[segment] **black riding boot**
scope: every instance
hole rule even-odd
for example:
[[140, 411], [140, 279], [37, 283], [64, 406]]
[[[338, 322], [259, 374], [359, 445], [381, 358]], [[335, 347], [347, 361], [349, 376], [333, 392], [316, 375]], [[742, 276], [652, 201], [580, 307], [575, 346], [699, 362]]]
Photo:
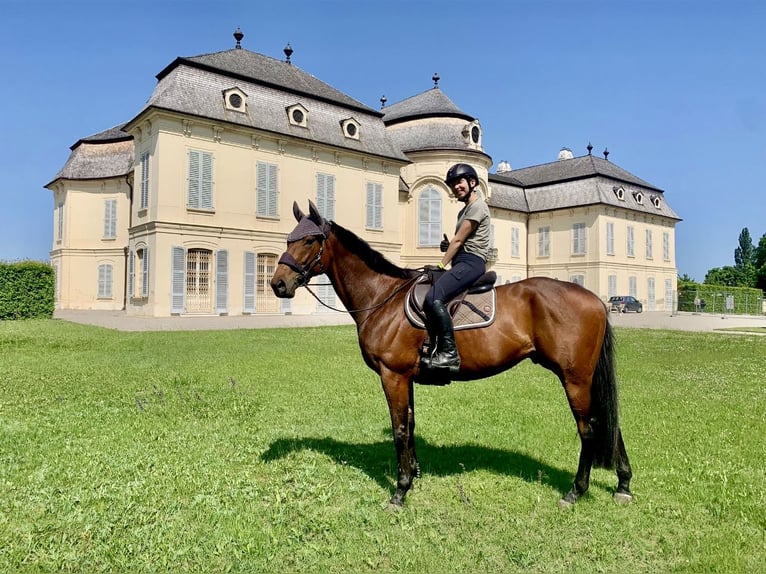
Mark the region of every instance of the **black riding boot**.
[[433, 370], [447, 369], [450, 373], [459, 373], [460, 360], [455, 344], [453, 324], [447, 308], [442, 301], [436, 299], [427, 311], [427, 315], [429, 322], [429, 332], [435, 333], [437, 343], [436, 352], [430, 357], [424, 357], [421, 362], [425, 368]]

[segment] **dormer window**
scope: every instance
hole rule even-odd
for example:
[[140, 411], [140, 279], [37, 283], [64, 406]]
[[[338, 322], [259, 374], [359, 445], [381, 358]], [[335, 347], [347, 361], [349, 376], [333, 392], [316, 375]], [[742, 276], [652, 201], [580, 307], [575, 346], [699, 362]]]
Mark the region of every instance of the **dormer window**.
[[618, 200], [623, 201], [624, 201], [624, 196], [625, 192], [623, 187], [619, 186], [616, 186], [612, 188]]
[[633, 192], [633, 195], [635, 200], [637, 204], [642, 205], [643, 205], [643, 194], [639, 191], [637, 192]]
[[288, 119], [290, 124], [295, 126], [307, 128], [308, 126], [308, 110], [300, 104], [295, 104], [286, 108]]
[[654, 207], [659, 209], [661, 206], [661, 200], [659, 196], [655, 195], [651, 198], [652, 203]]
[[481, 142], [482, 132], [481, 127], [478, 121], [475, 120], [465, 125], [462, 134], [467, 144], [477, 146], [481, 146]]
[[361, 124], [353, 118], [347, 118], [349, 119], [342, 120], [341, 123], [342, 130], [345, 137], [350, 139], [359, 140], [360, 138], [360, 130]]
[[224, 105], [226, 109], [242, 113], [246, 113], [247, 101], [247, 94], [238, 88], [231, 88], [223, 91]]

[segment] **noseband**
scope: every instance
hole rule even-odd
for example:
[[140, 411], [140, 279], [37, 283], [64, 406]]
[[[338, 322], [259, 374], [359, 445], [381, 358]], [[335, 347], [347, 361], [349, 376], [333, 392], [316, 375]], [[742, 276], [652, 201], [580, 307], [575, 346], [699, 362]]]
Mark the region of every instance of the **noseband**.
[[320, 235], [320, 248], [316, 256], [305, 266], [298, 263], [292, 255], [285, 251], [278, 260], [278, 264], [284, 264], [297, 273], [299, 277], [297, 284], [298, 287], [307, 285], [310, 279], [311, 269], [318, 264], [320, 273], [321, 274], [325, 272], [321, 259], [323, 255], [325, 237]]

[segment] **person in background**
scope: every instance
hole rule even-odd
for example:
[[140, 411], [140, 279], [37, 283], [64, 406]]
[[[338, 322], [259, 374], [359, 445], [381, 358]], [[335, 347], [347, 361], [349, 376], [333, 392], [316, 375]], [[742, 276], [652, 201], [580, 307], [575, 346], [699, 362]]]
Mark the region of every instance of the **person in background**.
[[476, 170], [468, 164], [458, 162], [448, 170], [445, 181], [456, 199], [465, 204], [458, 214], [454, 237], [450, 241], [446, 235], [440, 245], [443, 255], [438, 265], [440, 269], [450, 268], [436, 280], [427, 294], [424, 303], [427, 327], [434, 351], [431, 356], [422, 357], [422, 367], [432, 370], [445, 370], [456, 374], [460, 367], [460, 360], [455, 343], [452, 320], [446, 306], [448, 301], [467, 288], [486, 272], [486, 263], [489, 254], [491, 222], [489, 208], [478, 187], [479, 179]]

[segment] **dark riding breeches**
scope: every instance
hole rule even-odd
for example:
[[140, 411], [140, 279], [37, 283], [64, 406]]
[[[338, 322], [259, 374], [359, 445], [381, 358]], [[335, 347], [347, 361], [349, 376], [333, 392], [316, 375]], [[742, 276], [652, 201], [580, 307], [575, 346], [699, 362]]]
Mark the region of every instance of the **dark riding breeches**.
[[439, 278], [426, 295], [424, 306], [430, 308], [435, 300], [439, 300], [445, 303], [469, 287], [486, 272], [486, 264], [479, 256], [461, 251], [453, 258], [451, 268]]

